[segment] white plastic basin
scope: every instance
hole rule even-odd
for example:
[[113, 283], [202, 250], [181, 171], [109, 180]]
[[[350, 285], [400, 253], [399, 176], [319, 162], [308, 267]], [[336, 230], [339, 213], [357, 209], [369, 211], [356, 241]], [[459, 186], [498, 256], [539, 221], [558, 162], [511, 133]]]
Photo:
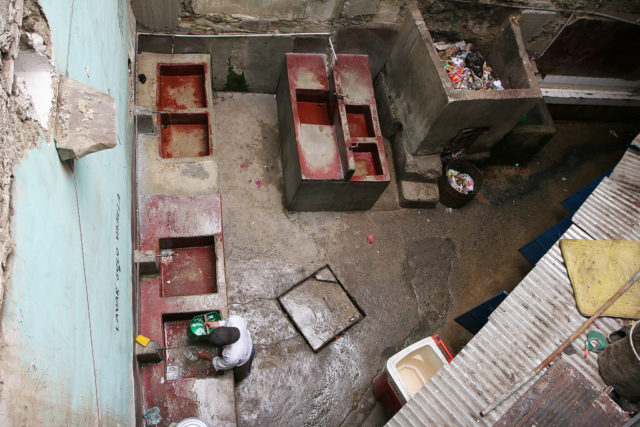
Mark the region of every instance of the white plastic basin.
[[432, 337], [428, 337], [417, 342], [394, 355], [387, 362], [387, 371], [392, 380], [401, 394], [406, 402], [413, 397], [447, 361], [438, 347], [435, 341]]

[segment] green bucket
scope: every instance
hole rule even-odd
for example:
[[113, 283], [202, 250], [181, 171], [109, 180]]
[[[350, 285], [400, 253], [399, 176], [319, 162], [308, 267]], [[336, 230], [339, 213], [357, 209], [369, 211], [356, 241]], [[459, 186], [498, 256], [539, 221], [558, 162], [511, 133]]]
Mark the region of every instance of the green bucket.
[[[205, 326], [204, 328], [205, 321], [220, 321], [222, 316], [217, 312], [209, 312], [211, 313], [202, 314], [194, 316], [190, 322], [187, 332], [188, 338], [194, 341], [203, 341], [207, 339], [208, 335], [205, 331]], [[212, 331], [210, 329], [209, 333]]]

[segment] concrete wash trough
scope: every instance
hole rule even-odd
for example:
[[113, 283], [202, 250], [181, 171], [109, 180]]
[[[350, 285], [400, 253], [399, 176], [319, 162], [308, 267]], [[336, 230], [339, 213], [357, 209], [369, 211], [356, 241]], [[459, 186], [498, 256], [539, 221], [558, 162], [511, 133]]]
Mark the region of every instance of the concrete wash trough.
[[[439, 155], [444, 151], [456, 151], [463, 149], [467, 156], [478, 158], [488, 157], [492, 147], [510, 131], [526, 113], [533, 109], [542, 97], [525, 49], [518, 25], [510, 21], [482, 54], [499, 77], [505, 89], [484, 91], [454, 89], [440, 59], [432, 38], [420, 12], [417, 8], [407, 8], [397, 40], [383, 71], [376, 80], [376, 94], [380, 105], [382, 127], [393, 131], [401, 129], [401, 139], [397, 140], [410, 155], [416, 156]], [[459, 41], [455, 40], [436, 40], [441, 41]]]
[[137, 153], [139, 251], [150, 266], [159, 266], [147, 270], [158, 275], [141, 277], [139, 293], [139, 333], [156, 341], [164, 348], [159, 361], [155, 360], [140, 365], [141, 401], [144, 408], [158, 407], [165, 425], [196, 415], [211, 425], [236, 425], [236, 418], [233, 374], [229, 373], [216, 377], [210, 361], [190, 360], [185, 352], [191, 345], [215, 355], [217, 351], [206, 342], [195, 342], [188, 337], [187, 328], [193, 316], [216, 311], [226, 319], [228, 314], [222, 223], [221, 196], [217, 194], [218, 186], [217, 154], [212, 135], [212, 99], [209, 55], [165, 55], [139, 54], [138, 59], [138, 72], [145, 77], [138, 79], [138, 118], [147, 117], [148, 129], [138, 134]]
[[163, 348], [163, 362], [143, 364], [140, 368], [142, 387], [142, 401], [145, 408], [159, 407], [167, 424], [196, 414], [214, 425], [235, 425], [234, 386], [233, 375], [229, 373], [215, 378], [211, 363], [203, 360], [191, 361], [184, 354], [187, 347], [194, 345], [214, 355], [216, 350], [206, 342], [192, 342], [187, 335], [187, 326], [194, 315], [216, 311], [226, 318], [228, 313], [222, 225], [221, 198], [217, 193], [208, 195], [184, 196], [160, 195], [140, 198], [140, 250], [157, 254], [160, 261], [160, 273], [154, 277], [145, 276], [140, 280], [139, 333], [159, 342]]
[[206, 54], [182, 55], [164, 55], [141, 53], [138, 58], [137, 104], [136, 108], [138, 128], [137, 159], [137, 173], [138, 193], [146, 195], [175, 194], [185, 195], [214, 193], [218, 191], [218, 158], [212, 123], [211, 58]]
[[[192, 157], [202, 157], [210, 155], [212, 151], [210, 133], [210, 118], [208, 112], [200, 109], [206, 109], [208, 104], [205, 77], [208, 63], [186, 63], [180, 64], [158, 63], [157, 68], [158, 87], [156, 104], [162, 112], [159, 117], [161, 130], [161, 135], [159, 147], [161, 158]], [[189, 113], [174, 113], [170, 111], [189, 111]]]
[[286, 206], [288, 210], [307, 211], [338, 210], [361, 210], [371, 208], [391, 180], [379, 125], [369, 63], [366, 55], [337, 55], [337, 62], [331, 71], [327, 71], [326, 56], [322, 54], [286, 54], [277, 94]]
[[325, 266], [308, 277], [278, 298], [279, 302], [294, 324], [296, 328], [303, 336], [313, 351], [317, 351], [362, 319], [364, 315], [342, 286], [329, 266]]

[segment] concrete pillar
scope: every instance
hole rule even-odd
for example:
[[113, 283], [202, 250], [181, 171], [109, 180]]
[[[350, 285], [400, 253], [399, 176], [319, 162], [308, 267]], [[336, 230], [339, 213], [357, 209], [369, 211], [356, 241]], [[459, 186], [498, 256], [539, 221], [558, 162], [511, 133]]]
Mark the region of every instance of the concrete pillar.
[[132, 0], [132, 8], [137, 22], [138, 22], [154, 32], [171, 31], [177, 27], [181, 10], [181, 0]]

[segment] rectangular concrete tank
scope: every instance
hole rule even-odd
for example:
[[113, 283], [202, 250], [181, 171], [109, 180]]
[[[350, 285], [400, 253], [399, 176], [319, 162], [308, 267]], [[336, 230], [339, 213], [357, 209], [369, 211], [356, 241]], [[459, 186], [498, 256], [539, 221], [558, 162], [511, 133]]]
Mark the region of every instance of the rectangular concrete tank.
[[440, 59], [432, 38], [420, 12], [417, 8], [409, 8], [405, 14], [398, 38], [383, 72], [388, 102], [393, 106], [394, 116], [392, 120], [402, 125], [403, 139], [407, 149], [413, 156], [428, 155], [464, 148], [467, 153], [482, 157], [487, 156], [494, 144], [504, 137], [541, 98], [541, 93], [526, 53], [518, 25], [511, 20], [492, 42], [489, 49], [483, 53], [487, 61], [500, 78], [505, 89], [484, 91], [454, 89]]
[[390, 175], [380, 129], [368, 59], [367, 55], [337, 55], [338, 61], [332, 70], [327, 70], [325, 54], [305, 54], [287, 53], [277, 92], [280, 137], [282, 148], [282, 156], [285, 202], [287, 209], [295, 211], [333, 211], [362, 210], [371, 208], [389, 183]]

